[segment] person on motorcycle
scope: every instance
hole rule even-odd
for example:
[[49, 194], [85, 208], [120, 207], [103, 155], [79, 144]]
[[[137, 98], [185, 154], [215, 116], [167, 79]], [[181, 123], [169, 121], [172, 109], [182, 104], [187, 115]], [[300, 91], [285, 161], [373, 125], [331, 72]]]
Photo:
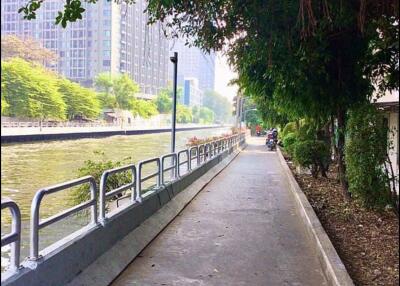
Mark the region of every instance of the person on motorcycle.
[[276, 128], [273, 128], [272, 133], [274, 141], [277, 142], [278, 140], [278, 132]]

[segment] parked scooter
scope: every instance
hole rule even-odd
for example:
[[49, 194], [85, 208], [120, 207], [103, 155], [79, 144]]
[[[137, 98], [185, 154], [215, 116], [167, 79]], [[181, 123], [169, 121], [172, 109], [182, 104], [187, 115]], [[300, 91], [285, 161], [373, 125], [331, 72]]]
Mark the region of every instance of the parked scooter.
[[274, 139], [267, 139], [267, 147], [269, 151], [273, 151], [276, 150], [276, 143]]
[[277, 150], [276, 149], [277, 141], [277, 136], [278, 134], [276, 129], [272, 129], [272, 128], [268, 131], [267, 135], [266, 144], [269, 151]]

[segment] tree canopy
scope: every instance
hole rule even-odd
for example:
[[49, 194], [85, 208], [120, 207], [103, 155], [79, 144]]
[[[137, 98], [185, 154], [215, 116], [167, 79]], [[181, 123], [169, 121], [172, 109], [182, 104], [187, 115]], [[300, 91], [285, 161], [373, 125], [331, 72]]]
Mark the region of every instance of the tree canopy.
[[78, 117], [93, 118], [97, 118], [100, 113], [100, 104], [94, 91], [83, 87], [76, 83], [70, 81], [66, 79], [59, 79], [59, 89], [66, 104], [67, 108], [66, 107], [67, 119], [74, 119]]
[[5, 60], [13, 58], [20, 58], [30, 62], [45, 64], [54, 64], [57, 60], [57, 54], [49, 49], [45, 48], [38, 42], [32, 38], [28, 38], [22, 39], [17, 36], [13, 35], [6, 35], [1, 37], [1, 59]]
[[223, 122], [228, 122], [231, 117], [231, 113], [232, 105], [230, 101], [228, 99], [217, 92], [213, 91], [207, 91], [204, 93], [203, 100], [203, 105], [213, 111], [215, 115], [215, 120]]
[[2, 107], [1, 114], [14, 117], [42, 119], [60, 120], [81, 118], [92, 119], [97, 118], [100, 112], [99, 103], [96, 94], [93, 90], [85, 88], [46, 69], [39, 64], [31, 63], [19, 58], [14, 58], [7, 61], [2, 61], [1, 74], [1, 99]]
[[99, 92], [99, 98], [101, 102], [103, 108], [117, 108], [127, 110], [133, 110], [133, 104], [135, 99], [135, 95], [139, 90], [138, 84], [131, 80], [127, 74], [112, 75], [108, 72], [97, 74], [95, 81], [95, 86]]
[[59, 91], [57, 85], [58, 79], [55, 74], [38, 65], [32, 64], [20, 59], [15, 58], [13, 60], [2, 62], [1, 68], [2, 72], [1, 74], [3, 87], [1, 91], [5, 91], [5, 100], [9, 105], [7, 108], [7, 115], [17, 117], [58, 119], [62, 120], [66, 118], [66, 105], [63, 100], [62, 95]]

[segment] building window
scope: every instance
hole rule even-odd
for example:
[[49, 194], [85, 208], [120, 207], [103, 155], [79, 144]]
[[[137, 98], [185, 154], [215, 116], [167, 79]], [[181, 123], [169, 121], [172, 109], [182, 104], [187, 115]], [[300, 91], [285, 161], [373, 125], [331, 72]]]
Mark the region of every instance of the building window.
[[104, 59], [110, 59], [111, 57], [111, 51], [109, 50], [105, 50], [104, 49], [103, 54]]
[[103, 10], [103, 16], [111, 16], [111, 10], [105, 9], [107, 10]]
[[106, 48], [111, 48], [111, 41], [109, 40], [104, 40], [103, 43], [103, 47]]
[[111, 65], [111, 61], [109, 60], [103, 60], [103, 66], [105, 66], [109, 67]]

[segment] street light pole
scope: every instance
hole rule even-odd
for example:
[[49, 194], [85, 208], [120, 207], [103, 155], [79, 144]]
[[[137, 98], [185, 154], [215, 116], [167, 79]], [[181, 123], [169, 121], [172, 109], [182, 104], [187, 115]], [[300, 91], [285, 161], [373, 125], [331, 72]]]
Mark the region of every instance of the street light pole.
[[178, 53], [174, 51], [174, 56], [169, 58], [174, 65], [174, 72], [173, 91], [173, 98], [172, 123], [172, 130], [171, 149], [171, 153], [175, 153], [175, 143], [176, 123], [176, 113], [177, 85], [177, 71], [178, 57]]

